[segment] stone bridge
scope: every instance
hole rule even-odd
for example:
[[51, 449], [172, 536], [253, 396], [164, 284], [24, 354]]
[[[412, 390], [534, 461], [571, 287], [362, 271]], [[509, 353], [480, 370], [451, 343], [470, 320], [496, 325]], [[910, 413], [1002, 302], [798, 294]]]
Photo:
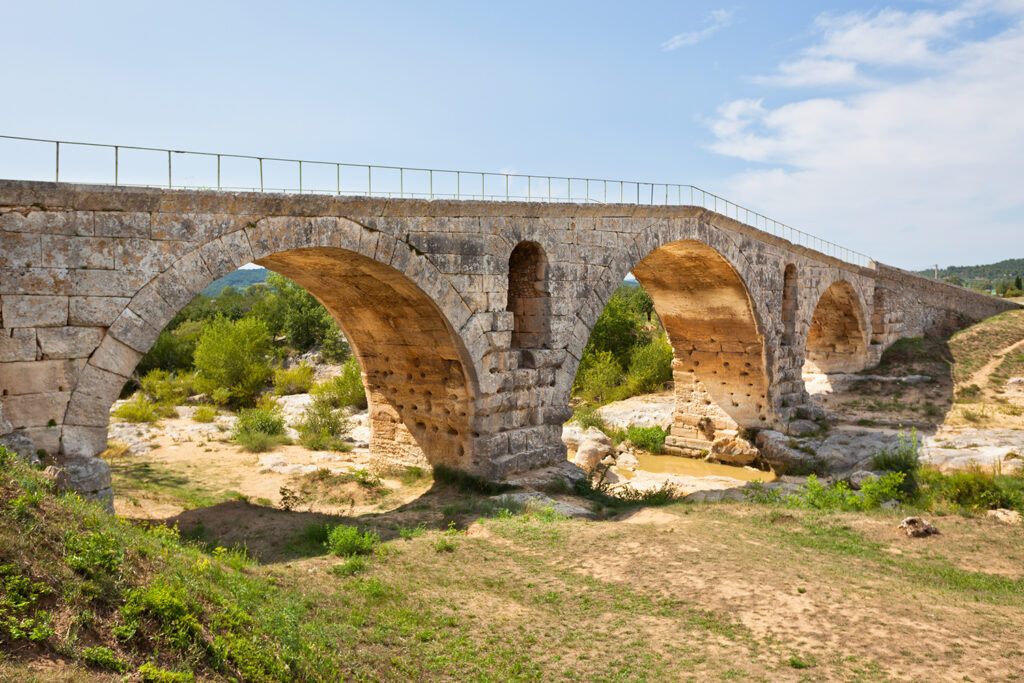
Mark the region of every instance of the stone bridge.
[[76, 487], [90, 496], [109, 496], [109, 469], [96, 456], [106, 448], [109, 409], [141, 358], [174, 315], [214, 280], [252, 261], [287, 276], [309, 290], [336, 317], [360, 362], [369, 399], [373, 452], [386, 461], [442, 463], [496, 478], [561, 461], [567, 456], [560, 437], [575, 373], [592, 327], [615, 288], [632, 272], [652, 298], [674, 350], [675, 419], [668, 445], [680, 452], [734, 448], [739, 430], [786, 429], [793, 420], [816, 416], [801, 379], [805, 361], [823, 371], [855, 371], [871, 365], [894, 340], [983, 319], [1015, 304], [879, 264], [857, 267], [698, 207], [427, 200], [146, 189], [0, 180], [0, 434], [17, 431], [64, 466]]

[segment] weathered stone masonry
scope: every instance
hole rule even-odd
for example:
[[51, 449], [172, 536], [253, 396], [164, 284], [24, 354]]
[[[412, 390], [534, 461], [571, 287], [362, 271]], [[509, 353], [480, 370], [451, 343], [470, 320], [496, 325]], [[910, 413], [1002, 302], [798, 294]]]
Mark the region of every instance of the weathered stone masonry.
[[94, 496], [109, 495], [109, 470], [95, 456], [105, 448], [110, 406], [139, 361], [174, 314], [213, 280], [251, 261], [293, 278], [326, 305], [347, 335], [362, 366], [370, 403], [373, 451], [383, 460], [447, 463], [495, 478], [565, 459], [560, 434], [575, 371], [592, 327], [615, 287], [632, 270], [650, 294], [673, 344], [677, 411], [670, 444], [684, 452], [731, 442], [740, 428], [782, 427], [809, 408], [800, 373], [805, 359], [825, 369], [863, 369], [897, 338], [988, 317], [1013, 304], [883, 266], [857, 268], [696, 207], [432, 201], [183, 191], [0, 181], [0, 434], [14, 431], [64, 464], [78, 488]]

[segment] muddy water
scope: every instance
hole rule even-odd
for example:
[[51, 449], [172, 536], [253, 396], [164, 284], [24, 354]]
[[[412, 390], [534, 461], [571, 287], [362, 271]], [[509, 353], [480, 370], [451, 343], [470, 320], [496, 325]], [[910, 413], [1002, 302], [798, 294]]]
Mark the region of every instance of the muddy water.
[[[745, 481], [757, 481], [770, 482], [776, 479], [775, 473], [770, 471], [763, 471], [748, 467], [740, 467], [706, 462], [700, 459], [683, 457], [671, 455], [658, 455], [645, 453], [637, 455], [640, 470], [653, 473], [662, 473], [684, 475], [698, 477], [716, 476], [721, 477], [728, 477]], [[621, 468], [615, 468], [616, 473], [628, 480], [634, 477], [637, 473]]]

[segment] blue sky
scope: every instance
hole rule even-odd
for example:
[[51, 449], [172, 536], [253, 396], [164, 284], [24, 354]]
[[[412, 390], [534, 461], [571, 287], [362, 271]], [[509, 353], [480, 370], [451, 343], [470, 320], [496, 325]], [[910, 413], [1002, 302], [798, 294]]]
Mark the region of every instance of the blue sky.
[[[838, 3], [603, 2], [265, 3], [6, 3], [0, 7], [5, 103], [0, 109], [0, 134], [344, 161], [693, 183], [806, 230], [902, 267], [977, 263], [1024, 256], [1024, 0], [974, 0], [966, 2]], [[50, 154], [0, 144], [0, 176], [28, 176]]]

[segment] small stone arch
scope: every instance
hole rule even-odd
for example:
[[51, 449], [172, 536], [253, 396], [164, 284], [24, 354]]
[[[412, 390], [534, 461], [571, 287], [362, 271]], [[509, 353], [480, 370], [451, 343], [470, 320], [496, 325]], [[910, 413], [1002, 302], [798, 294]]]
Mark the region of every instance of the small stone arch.
[[863, 308], [857, 293], [849, 282], [836, 279], [819, 297], [812, 316], [805, 343], [805, 371], [826, 373], [854, 372], [863, 368], [866, 361], [867, 339]]
[[784, 269], [782, 299], [782, 314], [783, 334], [781, 342], [786, 346], [791, 346], [795, 344], [796, 321], [798, 312], [798, 291], [797, 268], [795, 264], [789, 262]]
[[550, 347], [550, 336], [551, 314], [548, 281], [548, 263], [543, 248], [536, 241], [522, 241], [510, 253], [508, 264], [508, 294], [506, 310], [513, 314], [513, 327], [510, 346], [515, 349], [541, 349]]

